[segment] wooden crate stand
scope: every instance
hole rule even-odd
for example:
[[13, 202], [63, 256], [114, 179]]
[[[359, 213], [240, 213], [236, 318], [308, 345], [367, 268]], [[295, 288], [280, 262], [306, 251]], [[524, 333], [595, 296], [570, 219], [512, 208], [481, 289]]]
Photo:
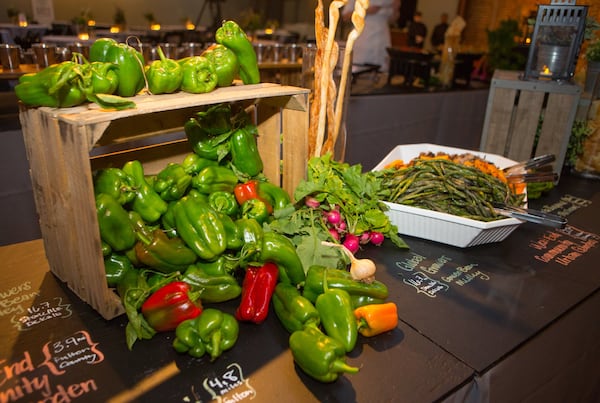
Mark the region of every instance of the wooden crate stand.
[[[182, 128], [185, 121], [207, 105], [232, 102], [240, 102], [253, 113], [259, 131], [258, 146], [265, 165], [264, 174], [292, 194], [299, 181], [305, 177], [307, 164], [308, 90], [271, 84], [259, 84], [221, 88], [207, 94], [180, 93], [154, 96], [142, 94], [131, 99], [138, 105], [135, 109], [120, 111], [102, 111], [94, 104], [62, 109], [20, 107], [20, 117], [29, 164], [34, 196], [47, 258], [52, 272], [106, 319], [112, 319], [124, 312], [120, 299], [106, 284], [94, 197], [92, 171], [101, 166], [122, 166], [122, 160], [140, 159], [144, 164], [145, 173], [157, 173], [169, 161], [180, 162], [186, 154], [192, 152]], [[96, 151], [104, 149], [113, 150], [107, 155]]]
[[[496, 70], [491, 83], [480, 147], [481, 151], [502, 155], [513, 160], [520, 161], [536, 156], [547, 154], [556, 154], [554, 170], [560, 174], [564, 161], [573, 123], [575, 118], [582, 89], [574, 84], [540, 80], [523, 80], [519, 78], [520, 72], [512, 71]], [[540, 135], [536, 145], [535, 139], [540, 121], [541, 125]]]

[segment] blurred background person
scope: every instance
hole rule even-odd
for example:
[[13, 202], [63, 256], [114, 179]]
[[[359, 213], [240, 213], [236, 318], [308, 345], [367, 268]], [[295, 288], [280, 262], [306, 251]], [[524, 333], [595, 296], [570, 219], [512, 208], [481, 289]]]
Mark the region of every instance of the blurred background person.
[[434, 28], [432, 32], [431, 40], [431, 44], [435, 50], [440, 50], [441, 45], [443, 45], [445, 40], [445, 34], [449, 26], [448, 19], [448, 13], [442, 13], [440, 17], [440, 21]]
[[412, 21], [408, 25], [408, 44], [410, 47], [423, 48], [425, 43], [425, 39], [428, 31], [426, 25], [422, 21], [422, 13], [418, 10], [413, 16]]
[[[388, 72], [388, 56], [386, 48], [391, 47], [390, 23], [394, 13], [394, 8], [395, 0], [370, 0], [369, 6], [366, 12], [363, 31], [356, 41], [353, 48], [353, 64], [358, 65], [375, 65], [379, 66], [379, 71], [384, 72]], [[343, 9], [342, 16], [344, 21], [350, 22], [352, 13], [354, 9], [355, 0], [349, 0]]]

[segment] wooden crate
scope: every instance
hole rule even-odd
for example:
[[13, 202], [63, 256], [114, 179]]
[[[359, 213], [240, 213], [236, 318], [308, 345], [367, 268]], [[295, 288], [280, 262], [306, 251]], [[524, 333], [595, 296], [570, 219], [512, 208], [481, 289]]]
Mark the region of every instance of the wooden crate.
[[[520, 72], [496, 70], [491, 83], [480, 147], [481, 151], [498, 154], [519, 161], [545, 154], [555, 154], [556, 158], [553, 169], [560, 174], [564, 161], [573, 123], [575, 118], [582, 89], [577, 85], [555, 81], [533, 80], [520, 80]], [[536, 133], [541, 123], [540, 134], [536, 144]]]
[[45, 248], [51, 271], [105, 318], [110, 319], [125, 312], [118, 297], [106, 284], [93, 190], [92, 170], [107, 166], [121, 166], [125, 160], [140, 159], [144, 164], [145, 172], [149, 174], [157, 173], [170, 161], [181, 162], [184, 156], [192, 152], [182, 128], [185, 121], [207, 105], [232, 102], [238, 102], [252, 112], [259, 131], [258, 144], [265, 167], [264, 172], [267, 177], [291, 193], [301, 179], [305, 178], [307, 160], [308, 90], [271, 84], [260, 84], [220, 88], [208, 94], [194, 94], [140, 95], [133, 98], [138, 108], [122, 111], [102, 111], [94, 104], [70, 108], [29, 108], [21, 106], [20, 117], [30, 168], [31, 180]]

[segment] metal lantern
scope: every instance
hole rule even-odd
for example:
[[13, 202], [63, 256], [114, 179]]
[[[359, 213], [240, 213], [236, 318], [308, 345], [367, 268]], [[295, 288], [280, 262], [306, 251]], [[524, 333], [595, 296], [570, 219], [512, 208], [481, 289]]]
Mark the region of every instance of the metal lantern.
[[588, 6], [575, 6], [575, 0], [553, 0], [550, 5], [539, 5], [533, 34], [524, 75], [524, 79], [544, 79], [560, 81], [569, 80], [573, 77], [577, 60], [584, 35]]

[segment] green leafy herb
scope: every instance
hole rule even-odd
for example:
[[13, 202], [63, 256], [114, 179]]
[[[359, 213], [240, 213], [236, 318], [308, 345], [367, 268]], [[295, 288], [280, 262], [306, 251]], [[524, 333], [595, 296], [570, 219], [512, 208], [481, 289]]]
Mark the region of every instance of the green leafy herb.
[[[397, 227], [392, 224], [385, 213], [387, 206], [379, 200], [379, 196], [382, 192], [382, 177], [376, 172], [363, 173], [361, 164], [352, 165], [333, 160], [330, 153], [324, 156], [312, 158], [308, 163], [307, 174], [307, 179], [299, 183], [294, 193], [294, 198], [301, 203], [306, 197], [312, 197], [321, 203], [321, 209], [315, 209], [303, 205], [290, 217], [285, 217], [289, 222], [279, 225], [281, 231], [286, 226], [287, 234], [297, 237], [309, 236], [314, 237], [313, 244], [303, 239], [296, 239], [296, 246], [302, 246], [309, 245], [317, 250], [326, 249], [316, 244], [322, 240], [331, 240], [331, 236], [326, 225], [321, 217], [315, 216], [316, 212], [326, 211], [334, 206], [338, 208], [347, 225], [347, 233], [357, 235], [370, 231], [380, 232], [397, 246], [401, 248], [408, 248], [407, 244], [398, 236]], [[334, 252], [330, 250], [325, 254], [329, 256]]]

